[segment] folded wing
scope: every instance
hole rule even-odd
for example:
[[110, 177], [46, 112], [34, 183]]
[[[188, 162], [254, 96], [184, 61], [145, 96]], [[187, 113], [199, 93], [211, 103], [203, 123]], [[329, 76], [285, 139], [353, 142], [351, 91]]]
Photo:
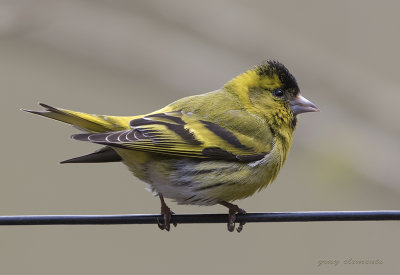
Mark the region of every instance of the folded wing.
[[119, 131], [103, 133], [86, 133], [73, 135], [72, 138], [76, 140], [87, 141], [113, 147], [184, 157], [200, 158], [207, 159], [222, 159], [226, 160], [248, 162], [260, 160], [267, 154], [270, 148], [266, 145], [261, 146], [258, 141], [249, 136], [234, 130], [223, 127], [214, 122], [199, 118], [194, 115], [185, 114], [180, 111], [172, 111], [174, 112], [155, 113], [131, 120], [130, 125], [131, 129]]

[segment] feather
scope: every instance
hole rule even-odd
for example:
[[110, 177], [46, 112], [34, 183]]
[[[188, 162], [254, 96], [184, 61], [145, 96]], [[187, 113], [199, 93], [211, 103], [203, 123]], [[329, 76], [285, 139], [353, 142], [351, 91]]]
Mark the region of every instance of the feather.
[[105, 146], [100, 149], [95, 151], [95, 152], [85, 155], [77, 157], [60, 162], [61, 164], [68, 163], [93, 163], [114, 162], [118, 162], [122, 161], [122, 159], [111, 147]]
[[[244, 162], [250, 162], [262, 159], [268, 152], [263, 150], [258, 152], [254, 147], [244, 145], [239, 138], [244, 136], [236, 130], [230, 130], [220, 126], [212, 122], [193, 118], [179, 111], [180, 112], [161, 113], [157, 113], [134, 119], [130, 122], [131, 129], [120, 131], [101, 133], [84, 133], [73, 135], [71, 139], [83, 141], [87, 141], [112, 147], [177, 156], [186, 157], [219, 160], [226, 160]], [[253, 145], [257, 143], [252, 139]], [[249, 141], [242, 138], [243, 141]]]

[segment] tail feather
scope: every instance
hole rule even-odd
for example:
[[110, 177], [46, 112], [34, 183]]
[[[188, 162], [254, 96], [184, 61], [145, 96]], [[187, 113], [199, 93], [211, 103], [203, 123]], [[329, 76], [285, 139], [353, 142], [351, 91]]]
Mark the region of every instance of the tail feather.
[[79, 128], [88, 132], [100, 133], [102, 132], [115, 131], [125, 129], [130, 126], [123, 125], [125, 124], [129, 125], [129, 119], [119, 118], [117, 122], [115, 117], [110, 117], [99, 115], [83, 113], [74, 111], [57, 108], [42, 103], [38, 103], [45, 108], [45, 111], [37, 111], [22, 109], [24, 111], [39, 115], [61, 121], [75, 126]]
[[[84, 131], [94, 133], [100, 133], [118, 131], [130, 128], [129, 123], [131, 117], [106, 116], [82, 113], [53, 107], [42, 103], [38, 103], [46, 109], [43, 111], [37, 111], [22, 109], [24, 111], [42, 116], [64, 122], [72, 125]], [[122, 161], [122, 159], [115, 150], [108, 146], [106, 146], [92, 153], [63, 161], [60, 163], [90, 163], [113, 162], [117, 162]]]
[[118, 162], [122, 161], [122, 158], [111, 148], [107, 146], [106, 146], [92, 153], [85, 155], [77, 157], [60, 162], [61, 164], [68, 163], [93, 163], [112, 162]]

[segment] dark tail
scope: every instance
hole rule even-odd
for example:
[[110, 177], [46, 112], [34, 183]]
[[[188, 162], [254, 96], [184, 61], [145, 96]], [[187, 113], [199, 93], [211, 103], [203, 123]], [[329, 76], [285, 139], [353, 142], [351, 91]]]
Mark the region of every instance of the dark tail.
[[92, 153], [85, 155], [77, 157], [60, 162], [61, 164], [68, 163], [93, 163], [114, 162], [118, 162], [122, 161], [122, 158], [110, 147], [106, 146]]

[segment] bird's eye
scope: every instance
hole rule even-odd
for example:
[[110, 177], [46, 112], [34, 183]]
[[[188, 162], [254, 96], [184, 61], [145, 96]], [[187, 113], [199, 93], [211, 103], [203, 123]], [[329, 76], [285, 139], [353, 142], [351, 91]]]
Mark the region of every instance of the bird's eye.
[[273, 93], [274, 96], [277, 97], [281, 97], [285, 94], [284, 93], [282, 90], [278, 89], [279, 90], [274, 90]]

